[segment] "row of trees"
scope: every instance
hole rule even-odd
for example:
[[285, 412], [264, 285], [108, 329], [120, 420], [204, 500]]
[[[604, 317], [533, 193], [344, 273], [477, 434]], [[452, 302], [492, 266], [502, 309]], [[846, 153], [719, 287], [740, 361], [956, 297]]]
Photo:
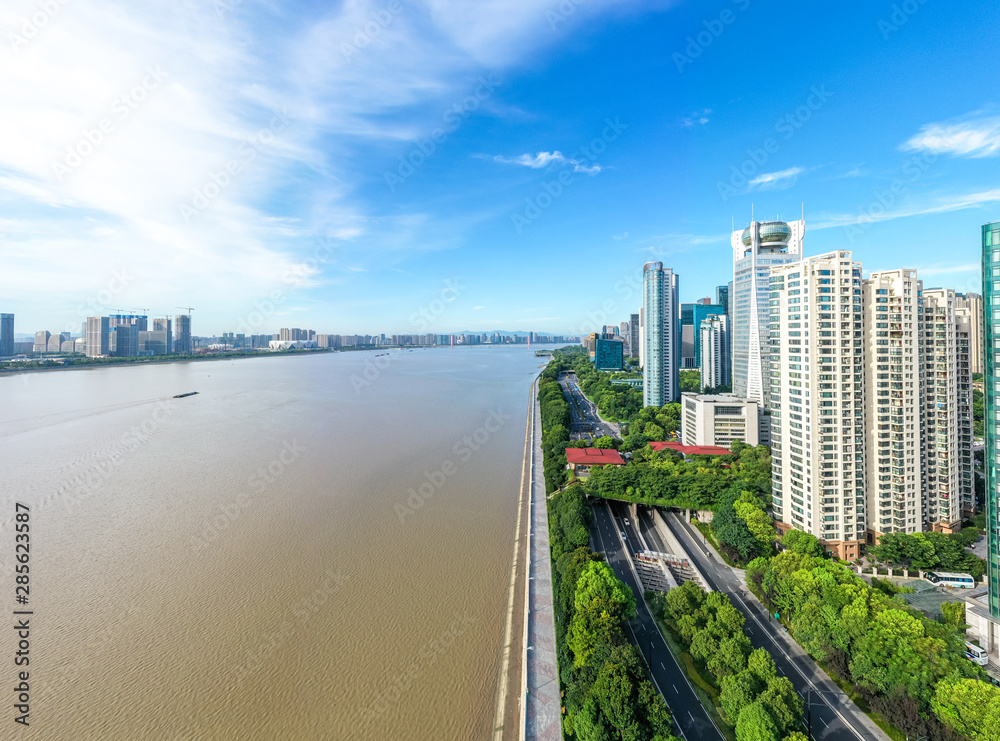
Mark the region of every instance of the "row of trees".
[[767, 502], [749, 490], [741, 489], [737, 486], [732, 486], [720, 494], [713, 517], [712, 528], [722, 552], [730, 562], [744, 564], [758, 557], [773, 555], [775, 551], [776, 533], [772, 519], [767, 513]]
[[975, 678], [977, 690], [981, 689], [982, 670], [964, 657], [964, 634], [953, 625], [931, 621], [901, 599], [869, 586], [841, 563], [815, 556], [816, 545], [805, 535], [791, 537], [785, 536], [796, 547], [769, 558], [757, 558], [746, 567], [748, 585], [770, 610], [778, 612], [790, 628], [791, 634], [813, 658], [826, 664], [831, 673], [855, 685], [871, 707], [906, 734], [927, 736], [930, 741], [949, 741], [962, 738], [964, 733], [943, 708], [967, 691], [961, 681]]
[[694, 582], [690, 581], [664, 595], [657, 595], [656, 605], [662, 617], [679, 637], [699, 668], [704, 669], [720, 689], [719, 701], [726, 721], [735, 728], [738, 741], [795, 741], [802, 722], [804, 704], [788, 678], [778, 676], [772, 657], [763, 649], [754, 650], [744, 631], [745, 617], [731, 603], [728, 597], [718, 592], [707, 593]]
[[617, 578], [610, 567], [588, 548], [590, 510], [580, 486], [572, 486], [553, 497], [549, 503], [550, 544], [553, 561], [553, 590], [558, 662], [565, 699], [564, 733], [566, 738], [582, 741], [608, 741], [613, 738], [632, 739], [636, 741], [678, 741], [671, 735], [672, 719], [666, 703], [650, 681], [638, 650], [626, 640], [624, 630], [628, 621], [635, 617], [636, 601], [631, 589]]
[[547, 494], [562, 486], [566, 476], [566, 465], [565, 448], [570, 439], [570, 431], [572, 420], [569, 404], [557, 379], [564, 363], [560, 355], [563, 351], [557, 350], [554, 357], [540, 375], [538, 396], [542, 428], [543, 465]]
[[967, 528], [957, 533], [949, 534], [935, 532], [905, 533], [887, 533], [879, 537], [879, 544], [868, 549], [868, 554], [879, 562], [910, 567], [921, 570], [938, 570], [968, 573], [978, 580], [982, 579], [986, 569], [986, 561], [967, 551], [966, 547], [977, 540], [982, 532], [975, 528]]

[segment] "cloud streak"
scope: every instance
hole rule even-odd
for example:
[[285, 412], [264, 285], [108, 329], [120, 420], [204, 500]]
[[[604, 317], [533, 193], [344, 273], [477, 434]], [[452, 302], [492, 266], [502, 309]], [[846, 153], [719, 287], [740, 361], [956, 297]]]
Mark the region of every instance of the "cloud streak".
[[493, 158], [495, 162], [523, 166], [533, 169], [543, 169], [552, 165], [571, 166], [574, 172], [580, 172], [591, 175], [599, 173], [602, 169], [598, 163], [588, 166], [582, 161], [564, 156], [559, 150], [551, 152], [540, 152], [535, 155], [524, 154], [511, 158], [497, 155]]
[[904, 143], [900, 148], [906, 151], [917, 151], [971, 158], [993, 157], [1000, 154], [1000, 117], [984, 117], [973, 115], [949, 122], [930, 123], [922, 127], [919, 132]]

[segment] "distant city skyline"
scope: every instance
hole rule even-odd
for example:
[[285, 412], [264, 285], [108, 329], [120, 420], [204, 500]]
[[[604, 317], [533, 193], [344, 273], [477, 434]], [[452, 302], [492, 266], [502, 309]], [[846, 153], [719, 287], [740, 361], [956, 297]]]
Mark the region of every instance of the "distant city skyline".
[[[806, 255], [851, 248], [868, 270], [916, 268], [926, 283], [979, 291], [978, 227], [1000, 216], [995, 170], [1000, 144], [996, 65], [982, 65], [982, 50], [993, 48], [1000, 7], [917, 4], [904, 24], [890, 23], [892, 4], [822, 9], [793, 4], [724, 3], [732, 23], [698, 3], [526, 0], [480, 5], [467, 14], [416, 1], [383, 13], [376, 38], [359, 36], [381, 5], [210, 3], [150, 9], [94, 0], [85, 13], [68, 4], [31, 38], [18, 39], [27, 10], [13, 5], [0, 10], [0, 24], [12, 32], [0, 86], [9, 113], [0, 124], [1, 302], [22, 326], [62, 331], [92, 316], [140, 305], [174, 313], [174, 305], [195, 306], [195, 320], [205, 333], [229, 331], [259, 312], [267, 321], [251, 331], [294, 324], [358, 332], [456, 332], [475, 325], [580, 335], [626, 320], [640, 305], [642, 263], [660, 260], [682, 277], [681, 302], [694, 302], [725, 282], [728, 233], [758, 219], [807, 219]], [[746, 54], [764, 38], [781, 38], [781, 55]]]

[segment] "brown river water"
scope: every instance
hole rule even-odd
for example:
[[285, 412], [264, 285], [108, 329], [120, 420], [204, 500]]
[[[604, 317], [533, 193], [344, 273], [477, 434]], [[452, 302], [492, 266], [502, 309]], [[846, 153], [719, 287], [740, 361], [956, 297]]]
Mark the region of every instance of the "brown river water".
[[[545, 362], [525, 346], [378, 351], [30, 373], [0, 379], [0, 612], [13, 627], [13, 610], [31, 610], [28, 667], [13, 665], [20, 638], [11, 627], [0, 634], [0, 739], [486, 739], [492, 725], [512, 553], [530, 382]], [[30, 597], [27, 606], [15, 604], [15, 502], [30, 506]], [[30, 727], [15, 725], [17, 671], [28, 670]], [[172, 395], [192, 391], [199, 395], [173, 400]]]

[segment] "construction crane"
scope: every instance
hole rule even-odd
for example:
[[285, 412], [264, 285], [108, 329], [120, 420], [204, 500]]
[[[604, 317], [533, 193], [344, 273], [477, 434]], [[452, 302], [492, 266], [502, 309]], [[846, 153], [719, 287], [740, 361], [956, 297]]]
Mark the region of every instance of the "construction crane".
[[187, 310], [189, 317], [190, 315], [190, 313], [195, 309], [192, 307], [179, 307], [179, 306], [175, 308], [179, 308]]

